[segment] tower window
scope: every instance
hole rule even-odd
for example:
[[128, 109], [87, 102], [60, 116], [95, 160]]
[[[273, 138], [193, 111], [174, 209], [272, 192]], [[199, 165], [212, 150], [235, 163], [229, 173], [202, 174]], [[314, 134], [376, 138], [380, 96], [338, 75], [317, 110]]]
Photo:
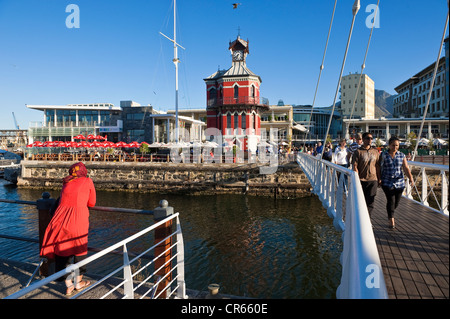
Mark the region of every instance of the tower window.
[[217, 92], [215, 88], [213, 88], [210, 90], [209, 97], [211, 99], [216, 99], [217, 95]]
[[236, 84], [234, 87], [234, 98], [237, 99], [239, 95], [239, 88]]

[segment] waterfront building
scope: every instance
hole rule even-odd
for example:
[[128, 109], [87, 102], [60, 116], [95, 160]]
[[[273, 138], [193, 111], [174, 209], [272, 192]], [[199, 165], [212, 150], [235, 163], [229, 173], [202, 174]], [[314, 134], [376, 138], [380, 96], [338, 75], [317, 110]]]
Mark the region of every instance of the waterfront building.
[[[175, 129], [176, 118], [175, 111], [170, 111], [166, 112], [160, 112], [152, 115], [153, 125], [154, 128], [153, 133], [153, 142], [162, 143], [175, 143], [175, 137], [176, 127]], [[180, 115], [184, 112], [181, 110], [178, 111], [179, 133], [178, 141], [186, 143], [193, 142], [202, 142], [204, 139], [204, 132], [206, 125], [203, 121], [195, 119], [191, 117]]]
[[261, 111], [261, 138], [269, 141], [273, 141], [279, 143], [284, 143], [289, 145], [289, 147], [292, 146], [292, 136], [294, 127], [293, 122], [293, 109], [292, 105], [270, 105], [267, 110]]
[[[205, 134], [206, 124], [206, 109], [180, 109], [178, 110], [180, 125], [180, 133], [179, 141], [186, 142], [202, 142], [206, 140]], [[167, 116], [170, 116], [175, 122], [175, 110], [167, 110]], [[159, 138], [154, 141], [159, 142]], [[160, 114], [160, 120], [162, 117]], [[155, 118], [158, 117], [154, 115]]]
[[[133, 101], [120, 101], [120, 106], [109, 103], [54, 105], [27, 105], [28, 108], [43, 111], [43, 121], [30, 123], [28, 131], [28, 144], [37, 141], [72, 141], [76, 135], [97, 135], [106, 136], [108, 140], [114, 142], [123, 141], [128, 143], [134, 141], [141, 142], [145, 141], [149, 143], [157, 142], [166, 143], [175, 142], [175, 115], [155, 110], [151, 105], [143, 106]], [[183, 115], [179, 120], [180, 127], [187, 129], [179, 131], [184, 141], [201, 141], [205, 123]]]
[[449, 42], [449, 38], [448, 36], [445, 40], [444, 44], [445, 56], [445, 69], [444, 86], [446, 91], [445, 100], [445, 104], [447, 112], [447, 117], [448, 115], [449, 109], [448, 109], [450, 106], [449, 102], [450, 92], [450, 83], [448, 82], [450, 79], [450, 61]]
[[[423, 116], [428, 97], [435, 66], [434, 62], [399, 85], [394, 90], [399, 94], [394, 98], [393, 107], [393, 113], [394, 117], [414, 118]], [[448, 117], [449, 110], [448, 107], [448, 85], [446, 73], [448, 57], [442, 57], [439, 61], [438, 69], [427, 113], [427, 117]], [[446, 50], [448, 56], [448, 47]]]
[[[375, 138], [379, 138], [388, 141], [391, 136], [396, 136], [402, 139], [406, 140], [409, 133], [414, 132], [418, 136], [422, 119], [423, 118], [389, 118], [382, 117], [374, 119], [344, 119], [345, 136], [348, 138], [354, 134], [360, 132], [370, 132]], [[430, 117], [425, 119], [421, 137], [430, 139], [435, 138], [449, 138], [449, 125], [448, 118], [434, 118]]]
[[232, 66], [226, 70], [219, 70], [208, 77], [204, 79], [206, 85], [207, 97], [207, 129], [214, 128], [220, 130], [221, 134], [225, 141], [236, 144], [243, 150], [249, 150], [256, 151], [256, 146], [260, 139], [261, 131], [261, 112], [267, 111], [269, 107], [268, 100], [260, 97], [260, 90], [261, 78], [250, 70], [246, 64], [246, 59], [249, 52], [249, 42], [242, 39], [238, 36], [236, 40], [229, 43], [229, 49], [231, 53], [232, 61]]
[[[292, 139], [294, 145], [313, 144], [317, 143], [319, 141], [324, 141], [333, 107], [313, 107], [310, 105], [293, 105], [293, 117], [294, 127], [300, 125], [299, 129], [295, 130]], [[337, 106], [334, 111], [329, 133], [332, 139], [337, 139], [343, 136], [342, 123], [342, 119], [340, 111]], [[305, 127], [306, 131], [301, 129]]]
[[341, 110], [343, 118], [360, 118], [373, 119], [375, 116], [375, 98], [374, 81], [366, 74], [350, 73], [350, 74], [342, 77], [340, 94], [341, 92]]
[[95, 135], [99, 134], [106, 135], [110, 141], [118, 140], [122, 135], [123, 131], [122, 108], [111, 103], [94, 103], [90, 104], [47, 105], [26, 105], [27, 108], [38, 110], [43, 112], [43, 122], [31, 122], [28, 129], [29, 144], [35, 141], [69, 141], [79, 134], [86, 135], [91, 134]]
[[[121, 118], [122, 124], [122, 137], [117, 136], [118, 139], [123, 141], [127, 143], [134, 141], [142, 142], [143, 141], [153, 141], [153, 122], [152, 117], [155, 112], [153, 111], [153, 107], [149, 105], [147, 106], [141, 106], [140, 104], [133, 101], [121, 101], [120, 106], [122, 110]], [[100, 128], [100, 132], [104, 132], [106, 133], [104, 128]]]

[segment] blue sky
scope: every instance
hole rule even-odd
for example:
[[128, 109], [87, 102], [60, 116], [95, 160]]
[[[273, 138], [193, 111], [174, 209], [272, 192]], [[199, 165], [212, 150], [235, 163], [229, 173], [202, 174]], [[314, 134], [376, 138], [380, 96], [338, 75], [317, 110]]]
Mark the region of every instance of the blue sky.
[[[173, 37], [173, 0], [0, 0], [0, 111], [0, 129], [14, 129], [13, 111], [21, 128], [27, 128], [30, 121], [42, 121], [42, 112], [27, 109], [24, 104], [69, 104], [106, 102], [118, 105], [121, 100], [133, 100], [143, 105], [150, 104], [161, 110], [174, 109], [175, 73], [172, 44], [158, 32]], [[239, 26], [242, 38], [249, 40], [250, 53], [247, 59], [247, 66], [262, 78], [261, 94], [275, 104], [281, 99], [287, 104], [312, 104], [334, 2], [333, 0], [238, 0], [241, 4], [235, 11], [232, 7], [233, 0], [177, 0], [177, 40], [186, 50], [179, 50], [179, 108], [205, 108], [206, 99], [204, 79], [219, 68], [224, 69], [232, 66], [228, 43], [236, 38]], [[380, 0], [380, 27], [374, 30], [364, 71], [375, 81], [375, 88], [395, 94], [394, 88], [405, 80], [436, 60], [447, 11], [447, 0]], [[338, 0], [333, 26], [315, 106], [332, 106], [352, 17], [351, 10], [354, 0]], [[371, 13], [366, 11], [367, 5], [376, 4], [376, 0], [361, 0], [361, 9], [357, 15], [344, 73], [360, 71], [370, 31], [365, 21]], [[80, 28], [66, 28], [66, 6], [76, 4], [80, 11]]]

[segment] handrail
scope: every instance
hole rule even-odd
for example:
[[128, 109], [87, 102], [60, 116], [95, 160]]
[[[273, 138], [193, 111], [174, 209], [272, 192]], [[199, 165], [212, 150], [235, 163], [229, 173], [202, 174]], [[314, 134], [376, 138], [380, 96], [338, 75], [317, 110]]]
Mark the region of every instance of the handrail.
[[[140, 256], [135, 257], [133, 260], [128, 260], [128, 254], [126, 245], [132, 241], [144, 235], [162, 225], [176, 218], [177, 227], [176, 231], [167, 237], [178, 236], [182, 229], [179, 226], [179, 213], [176, 213], [133, 235], [75, 264], [70, 265], [66, 268], [27, 287], [22, 289], [17, 292], [6, 297], [5, 299], [14, 299], [19, 298], [34, 290], [38, 289], [59, 278], [71, 273], [77, 274], [80, 267], [84, 266], [112, 252], [117, 249], [122, 247], [124, 251], [124, 265], [118, 268], [81, 292], [71, 298], [75, 298], [91, 290], [116, 273], [121, 270], [129, 274], [119, 285], [117, 285], [115, 289], [123, 285], [124, 285], [124, 298], [132, 298], [134, 294], [133, 282], [130, 265], [133, 261], [137, 260]], [[181, 289], [176, 295], [180, 298], [185, 298], [185, 289]], [[155, 248], [158, 244], [156, 244], [141, 254], [147, 253], [150, 250]], [[180, 243], [175, 243], [179, 254], [180, 248]], [[184, 285], [184, 278], [179, 279], [181, 285]], [[105, 297], [110, 293], [108, 293], [101, 297]], [[184, 260], [183, 263], [182, 267], [184, 268]], [[179, 263], [177, 268], [180, 268]], [[151, 276], [155, 275], [154, 272]]]
[[[136, 214], [153, 215], [154, 213], [153, 211], [149, 210], [135, 209], [123, 208], [111, 207], [99, 206], [95, 206], [93, 207], [89, 207], [90, 210], [92, 210], [110, 212], [116, 212], [125, 213]], [[0, 197], [0, 202], [19, 204], [36, 205], [37, 205], [37, 201], [29, 201], [17, 200], [1, 199]]]
[[[433, 164], [411, 161], [407, 164], [412, 168], [416, 167], [420, 169], [418, 174], [414, 179], [414, 185], [412, 188], [407, 180], [403, 196], [409, 200], [413, 200], [426, 207], [449, 218], [448, 184], [449, 186], [449, 166], [445, 165]], [[434, 180], [430, 180], [430, 176], [427, 172], [427, 170], [439, 171], [439, 175], [433, 174]], [[436, 194], [435, 190], [439, 187], [441, 194]], [[432, 201], [433, 207], [431, 207], [429, 201]], [[422, 188], [417, 187], [420, 183]], [[417, 198], [413, 198], [415, 194]]]
[[[342, 270], [341, 281], [336, 293], [338, 299], [386, 299], [388, 296], [376, 243], [358, 175], [353, 171], [304, 153], [298, 153], [297, 161], [311, 183], [313, 191], [320, 199], [327, 210], [328, 215], [334, 219], [333, 223], [336, 228], [344, 232], [343, 241], [343, 251], [341, 257]], [[345, 207], [343, 207], [343, 197], [347, 195]]]
[[[183, 299], [187, 298], [184, 275], [184, 244], [179, 217], [179, 213], [173, 214], [173, 209], [167, 205], [167, 201], [163, 200], [154, 211], [96, 206], [90, 209], [104, 211], [154, 215], [154, 224], [123, 240], [103, 250], [95, 249], [90, 249], [98, 252], [83, 260], [14, 293], [5, 299], [12, 299], [19, 298], [34, 290], [38, 289], [67, 274], [78, 276], [78, 269], [109, 254], [118, 254], [118, 249], [122, 247], [123, 264], [81, 292], [71, 298], [76, 298], [98, 286], [110, 277], [123, 270], [123, 280], [115, 287], [102, 296], [102, 299], [123, 286], [123, 298], [134, 298], [135, 291], [146, 283], [150, 288], [144, 293], [140, 292], [142, 299], [151, 292], [151, 297], [156, 298], [160, 297], [167, 298], [173, 297]], [[126, 245], [152, 231], [154, 232], [154, 241], [151, 247], [139, 253], [129, 253]], [[134, 277], [150, 266], [154, 266], [154, 271], [137, 285], [134, 282]], [[0, 199], [0, 202], [34, 205], [40, 206], [38, 202]], [[145, 266], [140, 266], [140, 258], [151, 259]], [[5, 236], [6, 238], [31, 241], [28, 239], [10, 236]], [[172, 231], [172, 223], [175, 219], [176, 230]], [[152, 277], [155, 282], [151, 284], [147, 283]], [[137, 263], [136, 267], [132, 267], [133, 262]], [[153, 250], [153, 256], [147, 253]], [[43, 199], [48, 198], [44, 192]], [[139, 268], [133, 273], [134, 268]]]

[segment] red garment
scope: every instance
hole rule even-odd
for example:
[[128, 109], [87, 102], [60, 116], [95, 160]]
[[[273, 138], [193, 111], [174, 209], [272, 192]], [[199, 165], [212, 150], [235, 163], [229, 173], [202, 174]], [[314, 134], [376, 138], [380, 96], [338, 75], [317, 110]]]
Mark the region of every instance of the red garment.
[[77, 177], [64, 184], [61, 192], [60, 203], [52, 219], [47, 227], [44, 237], [40, 255], [53, 259], [55, 254], [61, 256], [70, 256], [74, 255], [78, 256], [87, 254], [88, 235], [89, 223], [89, 207], [95, 206], [96, 200], [96, 194], [93, 182], [89, 177]]

